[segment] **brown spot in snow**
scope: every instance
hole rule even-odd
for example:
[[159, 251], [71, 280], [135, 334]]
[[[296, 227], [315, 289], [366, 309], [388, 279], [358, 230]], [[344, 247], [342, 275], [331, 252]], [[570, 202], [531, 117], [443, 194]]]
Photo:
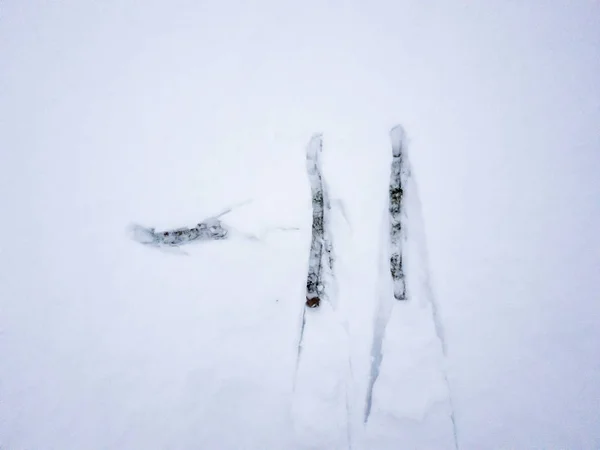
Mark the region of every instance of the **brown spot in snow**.
[[320, 301], [319, 297], [314, 297], [310, 298], [307, 298], [306, 302], [306, 306], [310, 308], [315, 308], [319, 306], [320, 305]]

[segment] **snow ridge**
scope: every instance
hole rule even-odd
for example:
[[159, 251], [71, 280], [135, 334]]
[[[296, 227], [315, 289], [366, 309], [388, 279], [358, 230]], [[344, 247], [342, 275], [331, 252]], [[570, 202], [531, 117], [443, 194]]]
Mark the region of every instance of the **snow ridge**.
[[391, 315], [393, 305], [390, 301], [391, 291], [390, 284], [388, 276], [381, 276], [387, 273], [387, 268], [382, 266], [389, 261], [387, 256], [390, 251], [390, 244], [387, 238], [388, 234], [388, 229], [386, 225], [389, 223], [388, 212], [385, 210], [382, 222], [382, 232], [379, 233], [380, 237], [379, 275], [380, 273], [377, 311], [375, 317], [374, 331], [371, 352], [371, 366], [364, 412], [364, 423], [367, 424], [371, 411], [372, 405], [373, 389], [378, 378], [383, 357], [383, 352], [382, 348], [385, 335], [385, 331]]
[[312, 197], [313, 216], [312, 227], [312, 234], [307, 282], [307, 307], [318, 307], [322, 298], [331, 300], [326, 291], [325, 271], [332, 276], [334, 260], [332, 242], [329, 229], [329, 216], [331, 205], [326, 186], [322, 174], [320, 162], [320, 156], [323, 146], [322, 133], [316, 133], [311, 139], [307, 148], [306, 162]]
[[398, 300], [406, 300], [406, 287], [403, 260], [403, 221], [404, 209], [403, 205], [404, 189], [407, 180], [410, 173], [408, 165], [405, 161], [405, 131], [399, 124], [391, 130], [392, 147], [393, 155], [391, 170], [389, 190], [390, 236], [391, 249], [390, 262], [390, 268], [394, 286], [394, 297]]
[[[404, 155], [406, 146], [405, 139], [406, 134], [402, 126], [398, 125], [391, 130], [390, 134], [392, 145], [392, 160], [389, 187], [389, 200], [388, 211], [384, 213], [383, 228], [380, 235], [384, 240], [380, 245], [381, 251], [388, 255], [393, 286], [393, 296], [398, 300], [406, 300], [406, 287], [403, 260], [403, 239], [405, 239], [403, 222], [405, 218], [404, 204], [403, 200], [404, 194], [404, 187], [410, 174], [407, 162]], [[373, 390], [375, 384], [378, 377], [383, 356], [382, 351], [382, 345], [387, 324], [391, 315], [391, 307], [386, 300], [388, 292], [383, 288], [387, 284], [385, 279], [379, 279], [380, 289], [379, 298], [375, 320], [373, 341], [371, 353], [371, 367], [365, 407], [364, 423], [367, 423], [371, 411]], [[381, 263], [383, 255], [379, 255]], [[389, 229], [385, 225], [389, 222]], [[379, 274], [384, 272], [380, 269]]]
[[[370, 375], [366, 394], [363, 421], [374, 431], [387, 416], [385, 412], [394, 411], [401, 416], [425, 414], [434, 404], [446, 397], [448, 427], [446, 437], [439, 436], [439, 444], [450, 439], [455, 450], [459, 448], [455, 411], [445, 359], [447, 347], [443, 326], [434, 294], [428, 261], [422, 210], [416, 182], [406, 152], [406, 133], [400, 125], [391, 129], [392, 157], [390, 184], [389, 209], [384, 211], [380, 235], [379, 277], [378, 302], [374, 320]], [[392, 366], [404, 372], [394, 372], [411, 382], [411, 371], [423, 370], [425, 374], [433, 370], [439, 370], [438, 384], [434, 382], [428, 387], [426, 377], [415, 383], [416, 393], [409, 390], [399, 396], [398, 400], [404, 399], [407, 404], [388, 403], [378, 390], [378, 381], [381, 377], [382, 389], [389, 389], [398, 382], [390, 380], [389, 370]], [[426, 328], [430, 327], [433, 346], [426, 344], [428, 339], [412, 337], [411, 329], [419, 323]], [[379, 404], [377, 416], [371, 414], [375, 403]], [[414, 355], [415, 351], [423, 351], [422, 359]], [[428, 433], [424, 431], [423, 439], [428, 439]], [[405, 359], [415, 357], [414, 363]], [[389, 349], [392, 354], [383, 356]], [[401, 304], [392, 300], [404, 300]]]
[[[430, 305], [435, 332], [440, 344], [444, 360], [447, 358], [447, 343], [445, 335], [445, 329], [439, 311], [439, 306], [433, 290], [433, 285], [432, 281], [427, 248], [427, 244], [424, 238], [424, 224], [422, 210], [417, 181], [414, 174], [411, 174], [411, 181], [413, 185], [412, 194], [412, 210], [410, 214], [412, 224], [423, 231], [419, 240], [416, 236], [414, 237], [420, 241], [416, 247], [419, 253], [419, 259], [421, 271], [421, 277], [423, 281], [422, 290], [423, 300]], [[450, 409], [450, 418], [452, 423], [454, 439], [455, 449], [459, 450], [458, 432], [453, 397], [447, 369], [444, 362], [442, 369], [444, 380], [448, 393], [448, 398]]]
[[[434, 294], [425, 235], [425, 227], [417, 179], [410, 167], [406, 152], [406, 134], [402, 126], [396, 126], [390, 131], [394, 160], [400, 157], [403, 165], [400, 169], [401, 189], [410, 191], [410, 202], [401, 209], [402, 220], [410, 219], [410, 225], [407, 220], [403, 229], [411, 228], [414, 234], [411, 233], [411, 250], [416, 257], [418, 265], [410, 264], [410, 270], [419, 272], [417, 278], [410, 278], [419, 281], [420, 286], [417, 290], [420, 294], [422, 303], [429, 305], [435, 333], [441, 348], [441, 370], [448, 397], [449, 411], [455, 450], [459, 449], [458, 433], [453, 399], [446, 362], [447, 352], [447, 342], [445, 336], [445, 330], [441, 318], [437, 301]], [[392, 166], [392, 178], [396, 169], [393, 161]], [[404, 230], [403, 242], [408, 241]], [[392, 238], [391, 245], [395, 244]], [[394, 225], [392, 220], [392, 230]]]
[[[326, 183], [321, 168], [322, 134], [314, 134], [306, 147], [306, 165], [312, 200], [312, 232], [306, 282], [306, 304], [303, 308], [299, 337], [292, 405], [292, 421], [298, 448], [354, 448], [353, 411], [353, 390], [354, 382], [350, 348], [349, 325], [343, 316], [343, 309], [337, 309], [337, 285], [333, 270], [336, 259], [331, 236], [333, 221], [331, 204]], [[343, 206], [340, 202], [341, 212], [344, 217]]]
[[[419, 257], [421, 273], [421, 277], [423, 281], [423, 296], [425, 301], [431, 305], [434, 324], [436, 333], [441, 345], [444, 356], [447, 354], [447, 345], [444, 326], [441, 320], [438, 303], [433, 290], [433, 284], [431, 278], [431, 274], [427, 246], [425, 239], [421, 238], [417, 245], [417, 249], [419, 253]], [[413, 173], [411, 175], [411, 182], [413, 183], [412, 196], [412, 210], [410, 213], [412, 223], [424, 232], [424, 223], [422, 213], [422, 207], [420, 199], [417, 181]]]

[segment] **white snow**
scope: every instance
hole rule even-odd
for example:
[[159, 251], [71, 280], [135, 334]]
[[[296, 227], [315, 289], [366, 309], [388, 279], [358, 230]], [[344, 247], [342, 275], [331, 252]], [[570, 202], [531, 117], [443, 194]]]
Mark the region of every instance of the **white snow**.
[[[390, 229], [389, 214], [384, 214], [380, 252], [378, 304], [376, 313], [372, 356], [373, 362], [365, 418], [367, 429], [367, 448], [393, 448], [401, 442], [409, 448], [455, 449], [457, 445], [457, 434], [454, 408], [445, 359], [446, 341], [443, 327], [431, 283], [426, 241], [423, 231], [424, 227], [416, 177], [414, 173], [404, 182], [403, 216], [403, 263], [406, 271], [407, 301], [397, 301], [394, 297], [394, 284], [389, 273], [390, 246], [397, 246], [395, 239], [384, 239]], [[392, 129], [392, 143], [398, 140]], [[409, 158], [410, 152], [406, 151], [404, 156]]]
[[[339, 449], [455, 449], [455, 432], [460, 450], [512, 448], [591, 449], [600, 447], [600, 180], [600, 52], [600, 11], [597, 4], [497, 2], [428, 4], [424, 2], [214, 2], [109, 0], [105, 2], [3, 2], [0, 8], [0, 278], [0, 448], [5, 449]], [[335, 303], [304, 311], [312, 214], [305, 150], [311, 135], [323, 132], [322, 167], [332, 201], [332, 232], [335, 256]], [[400, 122], [406, 131], [413, 174], [407, 201], [407, 303], [393, 302], [383, 239], [391, 157], [390, 129]], [[133, 241], [127, 233], [128, 224], [139, 223], [161, 230], [193, 225], [227, 207], [251, 199], [222, 220], [236, 232], [230, 239], [187, 244], [184, 253], [167, 253]], [[297, 353], [304, 314], [301, 356]]]

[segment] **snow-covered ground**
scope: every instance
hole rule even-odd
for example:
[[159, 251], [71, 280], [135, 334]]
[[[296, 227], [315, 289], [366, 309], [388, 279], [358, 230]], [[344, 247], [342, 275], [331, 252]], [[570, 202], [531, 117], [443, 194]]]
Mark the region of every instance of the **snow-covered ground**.
[[[167, 2], [122, 0], [3, 2], [0, 6], [0, 278], [0, 449], [455, 449], [600, 449], [600, 88], [600, 9], [594, 2], [496, 2], [427, 4], [423, 2]], [[322, 168], [332, 202], [331, 227], [335, 258], [333, 300], [316, 309], [304, 309], [312, 217], [310, 186], [306, 171], [306, 146], [314, 133], [323, 132]], [[387, 262], [387, 206], [391, 156], [390, 129], [399, 122], [406, 128], [412, 175], [406, 189], [406, 267], [408, 302], [394, 301]], [[192, 243], [173, 253], [138, 244], [126, 232], [132, 222], [163, 229], [191, 226], [229, 206], [248, 201], [221, 219], [237, 231], [228, 240]]]

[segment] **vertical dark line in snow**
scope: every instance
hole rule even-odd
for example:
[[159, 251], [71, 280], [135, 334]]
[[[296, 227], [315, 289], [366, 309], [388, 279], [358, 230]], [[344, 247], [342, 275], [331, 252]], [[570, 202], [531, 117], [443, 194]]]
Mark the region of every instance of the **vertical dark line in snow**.
[[[391, 130], [390, 134], [392, 145], [392, 161], [390, 173], [388, 209], [386, 216], [386, 221], [389, 225], [384, 232], [385, 236], [384, 242], [381, 246], [382, 251], [386, 252], [386, 258], [389, 258], [389, 270], [391, 274], [394, 299], [403, 301], [407, 299], [403, 261], [403, 232], [404, 204], [403, 200], [405, 184], [409, 174], [408, 166], [405, 159], [405, 131], [399, 124]], [[383, 357], [382, 346], [385, 330], [391, 311], [385, 311], [384, 298], [380, 297], [374, 329], [374, 333], [371, 354], [371, 371], [366, 400], [364, 422], [367, 422], [371, 412], [373, 389], [378, 377]]]
[[348, 386], [346, 383], [346, 424], [347, 436], [348, 446], [349, 450], [352, 450], [352, 435], [351, 431], [352, 425], [352, 421], [350, 403], [349, 395], [348, 390]]
[[445, 370], [444, 376], [445, 382], [449, 393], [450, 415], [451, 423], [452, 423], [454, 443], [455, 450], [459, 450], [458, 430], [456, 420], [454, 402], [453, 397], [450, 389], [450, 385], [447, 373]]
[[440, 317], [438, 304], [433, 291], [433, 284], [431, 280], [431, 275], [428, 252], [425, 233], [422, 206], [419, 193], [419, 187], [414, 172], [411, 177], [414, 187], [412, 194], [414, 198], [415, 210], [416, 217], [413, 219], [419, 222], [419, 226], [423, 228], [422, 233], [423, 238], [420, 245], [421, 257], [421, 262], [423, 266], [424, 282], [426, 301], [431, 305], [434, 324], [436, 334], [441, 344], [444, 357], [447, 355], [447, 346], [444, 327]]
[[375, 323], [374, 338], [371, 353], [371, 368], [365, 406], [364, 419], [364, 423], [367, 423], [371, 412], [372, 404], [372, 398], [374, 386], [378, 378], [383, 357], [382, 348], [382, 344], [387, 321], [380, 317], [379, 316]]
[[386, 328], [391, 315], [392, 301], [388, 304], [387, 300], [388, 296], [387, 291], [383, 289], [383, 284], [387, 285], [389, 278], [384, 274], [388, 271], [389, 239], [388, 231], [389, 215], [388, 211], [384, 211], [384, 215], [381, 224], [379, 262], [379, 269], [380, 277], [379, 282], [381, 285], [378, 299], [377, 312], [375, 317], [372, 346], [371, 351], [371, 365], [364, 412], [364, 423], [367, 423], [371, 412], [373, 391], [376, 382], [378, 378], [383, 357], [383, 353], [382, 346]]
[[405, 183], [409, 174], [408, 165], [405, 160], [405, 133], [403, 128], [398, 125], [391, 130], [392, 149], [393, 153], [390, 178], [389, 193], [390, 235], [390, 270], [394, 285], [394, 297], [398, 300], [406, 300], [406, 292], [405, 277], [403, 263], [403, 250], [402, 246], [403, 226], [402, 222], [404, 213], [403, 200]]
[[[404, 204], [403, 200], [404, 186], [409, 174], [408, 168], [405, 159], [405, 133], [403, 128], [398, 125], [391, 130], [390, 134], [392, 145], [392, 162], [390, 172], [388, 210], [385, 214], [385, 223], [389, 225], [382, 229], [384, 239], [380, 248], [385, 252], [388, 259], [393, 288], [393, 295], [396, 300], [406, 300], [406, 289], [403, 262], [403, 228]], [[383, 357], [382, 346], [385, 330], [392, 310], [386, 310], [384, 294], [380, 293], [378, 309], [374, 326], [373, 342], [371, 352], [371, 369], [365, 405], [364, 424], [368, 421], [372, 407], [373, 389], [378, 378]]]
[[299, 366], [301, 356], [302, 348], [306, 318], [305, 319], [306, 309], [302, 307], [302, 317], [300, 330], [297, 348], [297, 355], [295, 368], [294, 375], [293, 388], [293, 392], [295, 392], [296, 385]]
[[[318, 307], [321, 299], [326, 293], [323, 281], [323, 273], [325, 268], [332, 270], [333, 260], [332, 244], [328, 234], [328, 219], [327, 215], [330, 206], [320, 165], [320, 155], [322, 151], [322, 134], [315, 134], [308, 145], [306, 154], [307, 172], [311, 189], [313, 213], [311, 246], [310, 251], [306, 298], [308, 307]], [[327, 261], [323, 261], [326, 255]]]

